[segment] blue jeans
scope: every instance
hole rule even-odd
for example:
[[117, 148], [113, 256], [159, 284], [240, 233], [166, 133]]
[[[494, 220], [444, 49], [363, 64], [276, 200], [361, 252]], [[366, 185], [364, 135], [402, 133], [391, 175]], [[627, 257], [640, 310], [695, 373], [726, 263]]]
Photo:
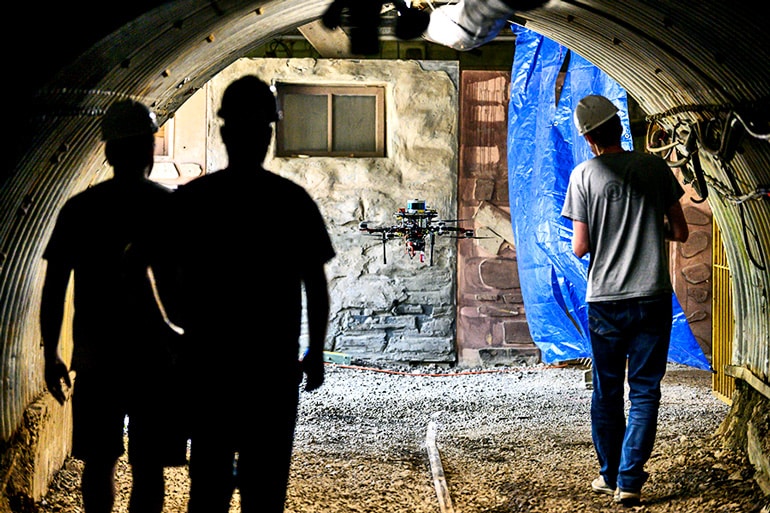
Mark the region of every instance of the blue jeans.
[[[640, 491], [649, 476], [643, 469], [651, 454], [656, 437], [658, 413], [661, 395], [660, 383], [666, 371], [672, 323], [672, 296], [660, 296], [613, 301], [588, 303], [589, 326], [593, 359], [593, 390], [591, 408], [592, 437], [600, 465], [600, 473], [611, 488], [617, 486], [626, 491]], [[630, 405], [627, 422], [625, 416], [625, 389], [626, 371], [627, 369]]]

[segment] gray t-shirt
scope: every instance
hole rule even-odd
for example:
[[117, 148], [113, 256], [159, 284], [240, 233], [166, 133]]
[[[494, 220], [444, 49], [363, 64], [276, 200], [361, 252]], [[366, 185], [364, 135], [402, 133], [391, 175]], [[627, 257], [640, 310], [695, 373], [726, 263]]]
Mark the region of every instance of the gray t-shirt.
[[665, 212], [685, 193], [665, 161], [657, 156], [636, 152], [607, 153], [588, 160], [575, 167], [571, 174], [561, 216], [588, 224], [590, 259], [587, 284], [586, 302], [604, 301], [653, 296], [672, 292], [664, 230]]

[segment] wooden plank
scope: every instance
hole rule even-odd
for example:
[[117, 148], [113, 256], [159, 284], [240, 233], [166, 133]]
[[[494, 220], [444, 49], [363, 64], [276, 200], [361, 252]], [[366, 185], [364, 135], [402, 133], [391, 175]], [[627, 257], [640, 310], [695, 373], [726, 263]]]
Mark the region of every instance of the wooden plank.
[[758, 392], [770, 400], [770, 385], [766, 384], [757, 376], [752, 373], [750, 369], [744, 367], [731, 365], [727, 365], [725, 368], [725, 374], [734, 378], [740, 379], [744, 381]]
[[349, 58], [354, 56], [350, 51], [350, 40], [346, 33], [339, 27], [333, 30], [330, 30], [324, 26], [320, 19], [298, 27], [300, 32], [323, 58]]
[[450, 495], [446, 483], [443, 467], [438, 450], [436, 446], [436, 437], [437, 427], [435, 423], [431, 421], [428, 425], [426, 443], [434, 485], [438, 498], [441, 513], [453, 513], [454, 511]]

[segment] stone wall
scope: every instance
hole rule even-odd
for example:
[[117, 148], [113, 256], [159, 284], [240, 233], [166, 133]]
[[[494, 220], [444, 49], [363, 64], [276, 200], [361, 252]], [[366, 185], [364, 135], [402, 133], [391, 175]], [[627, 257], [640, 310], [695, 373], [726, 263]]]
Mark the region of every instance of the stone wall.
[[[219, 120], [215, 115], [225, 86], [238, 77], [252, 72], [268, 81], [345, 86], [379, 85], [386, 88], [386, 158], [268, 158], [265, 167], [304, 186], [317, 202], [327, 222], [337, 255], [327, 266], [331, 298], [331, 317], [326, 347], [330, 351], [346, 353], [355, 359], [415, 363], [456, 364], [456, 240], [436, 236], [432, 266], [428, 257], [423, 262], [406, 254], [402, 240], [387, 241], [385, 259], [381, 242], [358, 231], [360, 221], [369, 221], [372, 226], [393, 225], [393, 214], [410, 200], [419, 198], [438, 211], [440, 218], [457, 218], [458, 62], [446, 61], [270, 59], [240, 59], [209, 82], [208, 88], [208, 150], [207, 169], [211, 172], [226, 166], [226, 154], [219, 135]], [[278, 259], [283, 251], [308, 251], [302, 240], [302, 221], [270, 215], [264, 223], [284, 232], [281, 246], [273, 250]]]
[[711, 360], [712, 352], [712, 292], [713, 284], [712, 261], [712, 213], [708, 202], [701, 199], [692, 185], [686, 181], [680, 170], [675, 169], [675, 173], [685, 189], [685, 195], [681, 201], [690, 232], [687, 243], [673, 244], [670, 257], [672, 282], [679, 302], [695, 338], [706, 356]]
[[539, 363], [541, 355], [531, 336], [522, 294], [511, 220], [508, 186], [508, 103], [510, 95], [510, 72], [496, 71], [463, 71], [462, 76], [459, 188], [459, 214], [462, 219], [471, 219], [478, 239], [460, 241], [458, 260], [458, 343], [460, 361], [467, 366], [523, 365]]

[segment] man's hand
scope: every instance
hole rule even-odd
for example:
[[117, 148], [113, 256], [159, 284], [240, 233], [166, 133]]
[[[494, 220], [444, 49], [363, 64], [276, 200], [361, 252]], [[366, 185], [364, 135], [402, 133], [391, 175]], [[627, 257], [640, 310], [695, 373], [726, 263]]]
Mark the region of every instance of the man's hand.
[[324, 382], [324, 369], [323, 356], [315, 357], [308, 354], [302, 361], [302, 368], [306, 378], [305, 386], [304, 390], [309, 392], [320, 388]]
[[72, 384], [67, 366], [61, 359], [58, 358], [51, 362], [46, 362], [45, 369], [45, 379], [47, 387], [50, 393], [57, 401], [62, 406], [65, 402], [67, 397], [63, 385], [66, 385], [69, 390], [72, 386]]

